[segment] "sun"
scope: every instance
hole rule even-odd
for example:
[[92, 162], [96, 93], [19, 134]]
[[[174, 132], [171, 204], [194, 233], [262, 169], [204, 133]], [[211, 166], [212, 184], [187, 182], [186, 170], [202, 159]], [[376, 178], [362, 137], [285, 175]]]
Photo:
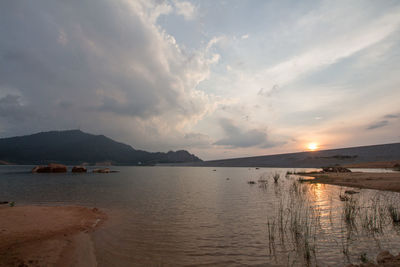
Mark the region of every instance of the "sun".
[[310, 143], [309, 142], [308, 146], [307, 146], [310, 151], [314, 151], [318, 149], [318, 144], [314, 142]]

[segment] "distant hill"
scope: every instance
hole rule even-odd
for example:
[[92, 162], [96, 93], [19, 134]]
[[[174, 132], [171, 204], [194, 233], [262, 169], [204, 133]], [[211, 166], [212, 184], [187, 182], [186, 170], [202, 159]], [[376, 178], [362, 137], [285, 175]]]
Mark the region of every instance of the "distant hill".
[[389, 144], [365, 146], [317, 151], [309, 152], [303, 152], [262, 156], [252, 157], [238, 158], [218, 160], [199, 162], [191, 164], [181, 164], [184, 165], [199, 166], [222, 167], [276, 167], [299, 168], [304, 168], [308, 167], [313, 168], [318, 168], [323, 166], [346, 165], [357, 165], [358, 163], [373, 162], [400, 161], [400, 143], [392, 143], [394, 144]]
[[141, 150], [136, 150], [130, 146], [113, 140], [103, 135], [95, 135], [86, 133], [79, 130], [68, 130], [66, 131], [57, 131], [43, 132], [31, 135], [7, 138], [0, 139], [0, 162], [20, 164], [46, 164], [51, 162], [69, 164], [81, 164], [83, 163], [94, 164], [133, 165], [151, 165], [159, 163], [201, 162], [201, 159], [183, 149], [175, 152], [171, 151], [166, 153], [159, 152], [153, 153]]

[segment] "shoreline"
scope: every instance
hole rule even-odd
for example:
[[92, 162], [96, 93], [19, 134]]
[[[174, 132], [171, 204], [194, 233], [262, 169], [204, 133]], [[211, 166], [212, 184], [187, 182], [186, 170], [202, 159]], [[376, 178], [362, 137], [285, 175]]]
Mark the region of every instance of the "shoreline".
[[86, 207], [78, 206], [17, 206], [13, 207], [5, 206], [0, 206], [0, 266], [97, 266], [96, 258], [90, 233], [98, 227], [107, 219], [107, 215], [103, 212], [95, 208], [91, 209]]
[[315, 183], [319, 183], [351, 187], [367, 189], [371, 189], [387, 191], [400, 192], [400, 172], [382, 173], [376, 173], [354, 172], [347, 173], [306, 173], [303, 175], [315, 178], [310, 180], [307, 182]]

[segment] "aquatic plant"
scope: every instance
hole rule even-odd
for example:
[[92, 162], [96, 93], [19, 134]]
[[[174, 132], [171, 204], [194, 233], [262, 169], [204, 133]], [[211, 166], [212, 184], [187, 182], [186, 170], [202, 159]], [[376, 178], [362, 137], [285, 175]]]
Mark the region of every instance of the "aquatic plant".
[[274, 172], [273, 178], [275, 183], [277, 183], [280, 177], [280, 174], [276, 172], [275, 174]]
[[[272, 188], [282, 190], [281, 194], [275, 194], [278, 201], [274, 201], [274, 215], [268, 218], [267, 224], [269, 247], [269, 251], [275, 257], [278, 252], [286, 251], [288, 258], [287, 265], [318, 266], [317, 254], [319, 240], [330, 236], [324, 237], [327, 229], [339, 227], [340, 235], [333, 239], [344, 256], [346, 262], [351, 263], [358, 258], [363, 263], [370, 262], [366, 254], [359, 250], [358, 255], [353, 252], [354, 241], [358, 239], [360, 234], [372, 234], [375, 242], [380, 246], [380, 238], [378, 234], [383, 235], [389, 229], [389, 220], [400, 223], [400, 207], [398, 197], [391, 194], [386, 195], [379, 191], [374, 197], [367, 193], [350, 190], [343, 190], [339, 194], [343, 201], [339, 210], [335, 211], [336, 204], [332, 204], [337, 195], [331, 193], [328, 197], [329, 205], [321, 205], [315, 202], [317, 196], [320, 197], [321, 189], [319, 185], [312, 183], [302, 183], [294, 179], [285, 179]], [[335, 214], [340, 215], [337, 222]], [[359, 229], [367, 231], [361, 233]]]
[[358, 202], [355, 198], [351, 197], [346, 201], [344, 201], [343, 213], [343, 217], [346, 223], [353, 226], [355, 225], [355, 222], [356, 216], [359, 210], [358, 203]]
[[400, 223], [400, 209], [394, 206], [393, 204], [389, 204], [387, 208], [393, 223]]
[[272, 254], [276, 253], [275, 252], [275, 220], [270, 221], [268, 218], [267, 225], [268, 232], [269, 248], [269, 252]]
[[360, 216], [361, 220], [361, 226], [365, 229], [370, 232], [382, 233], [384, 227], [386, 215], [385, 210], [381, 203], [381, 197], [378, 195], [371, 199], [371, 206], [361, 208]]
[[286, 238], [289, 243], [294, 251], [305, 260], [306, 265], [309, 265], [311, 261], [315, 259], [316, 241], [316, 234], [320, 226], [319, 222], [320, 212], [315, 207], [311, 205], [307, 195], [308, 186], [303, 186], [296, 181], [293, 181], [289, 188], [289, 198], [286, 200], [282, 198], [279, 202], [277, 218], [277, 224], [281, 239], [281, 243], [284, 244]]
[[368, 257], [367, 259], [367, 255], [365, 252], [361, 254], [360, 257], [360, 261], [363, 263], [368, 263], [369, 261]]
[[267, 174], [268, 173], [264, 173], [262, 174], [261, 174], [258, 180], [259, 183], [268, 183]]

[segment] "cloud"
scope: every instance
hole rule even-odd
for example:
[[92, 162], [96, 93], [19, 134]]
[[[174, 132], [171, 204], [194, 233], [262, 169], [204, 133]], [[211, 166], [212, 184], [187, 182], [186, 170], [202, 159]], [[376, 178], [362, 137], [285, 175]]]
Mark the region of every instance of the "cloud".
[[371, 130], [384, 127], [390, 124], [393, 119], [395, 119], [400, 118], [400, 114], [387, 114], [382, 117], [383, 119], [380, 121], [373, 123], [366, 128], [369, 130]]
[[367, 130], [378, 129], [376, 128], [381, 128], [389, 124], [390, 123], [386, 120], [383, 120], [372, 124], [367, 127]]
[[279, 91], [279, 87], [276, 83], [275, 86], [274, 84], [270, 90], [266, 90], [263, 88], [261, 88], [257, 94], [257, 95], [265, 97], [270, 97], [275, 94]]
[[0, 98], [0, 116], [13, 123], [20, 121], [24, 121], [29, 118], [33, 115], [28, 109], [25, 105], [23, 105], [21, 101], [21, 97], [17, 95], [12, 95], [8, 94], [2, 98]]
[[400, 118], [400, 115], [398, 114], [388, 114], [383, 117], [386, 119], [391, 119]]
[[190, 133], [185, 133], [183, 142], [187, 144], [189, 146], [203, 148], [208, 148], [211, 146], [212, 142], [211, 138], [207, 135], [206, 134], [190, 132]]
[[214, 145], [227, 147], [232, 148], [244, 148], [249, 147], [258, 146], [262, 148], [267, 148], [272, 147], [276, 144], [267, 140], [267, 135], [265, 131], [256, 129], [246, 130], [248, 131], [242, 129], [236, 125], [235, 125], [233, 121], [229, 119], [224, 118], [220, 120], [220, 125], [225, 133], [226, 137], [219, 140], [214, 143]]
[[242, 39], [248, 39], [249, 38], [249, 34], [244, 34], [246, 35], [242, 35], [241, 38]]
[[[211, 65], [218, 61], [218, 55], [212, 54], [204, 47], [198, 50], [187, 51], [177, 43], [175, 39], [156, 24], [159, 16], [171, 12], [171, 7], [165, 3], [158, 4], [152, 1], [103, 0], [93, 1], [88, 0], [63, 2], [39, 0], [34, 2], [24, 0], [22, 5], [6, 1], [0, 2], [0, 16], [3, 22], [0, 26], [0, 96], [4, 93], [2, 88], [8, 88], [9, 95], [1, 99], [0, 116], [14, 119], [15, 123], [7, 134], [20, 133], [28, 133], [45, 129], [64, 128], [74, 128], [79, 124], [83, 130], [105, 133], [134, 145], [150, 145], [149, 149], [161, 149], [158, 142], [163, 142], [171, 136], [182, 135], [185, 127], [195, 123], [214, 109], [217, 102], [214, 97], [196, 89], [197, 85], [209, 76]], [[174, 2], [180, 13], [187, 18], [194, 15], [194, 8], [189, 2]], [[29, 109], [29, 116], [35, 116], [35, 123], [23, 119]]]
[[187, 1], [174, 1], [174, 4], [176, 8], [176, 13], [183, 16], [186, 20], [191, 20], [195, 18], [196, 13], [196, 9], [194, 5]]
[[[245, 48], [238, 54], [244, 54], [259, 64], [255, 64], [247, 59], [246, 66], [257, 66], [248, 68], [238, 68], [234, 76], [230, 77], [231, 87], [240, 89], [244, 83], [253, 88], [271, 88], [275, 83], [282, 87], [295, 84], [299, 80], [320, 72], [329, 67], [378, 45], [387, 42], [388, 38], [394, 37], [400, 26], [399, 8], [397, 7], [381, 15], [370, 16], [364, 20], [354, 18], [351, 22], [352, 28], [344, 22], [338, 22], [337, 18], [351, 10], [344, 11], [342, 6], [338, 4], [338, 8], [331, 10], [327, 8], [322, 11], [317, 9], [318, 16], [312, 14], [315, 10], [308, 13], [295, 24], [285, 24], [285, 31], [272, 33], [280, 38], [282, 47], [266, 45], [265, 51], [270, 51], [271, 60], [263, 62], [259, 59], [269, 58], [264, 51], [250, 49], [246, 46], [234, 49]], [[291, 38], [299, 39], [297, 46], [289, 46]], [[273, 53], [285, 53], [285, 56], [274, 55]], [[364, 68], [370, 63], [366, 63], [361, 67]], [[386, 49], [382, 53], [390, 51]], [[327, 26], [330, 30], [326, 31]]]
[[342, 36], [336, 36], [334, 40], [328, 43], [323, 43], [310, 49], [301, 54], [297, 55], [274, 66], [266, 70], [262, 75], [266, 75], [273, 78], [276, 82], [284, 84], [288, 83], [301, 76], [337, 62], [381, 41], [397, 30], [400, 24], [400, 18], [397, 11], [386, 15], [379, 19], [375, 20], [361, 28], [360, 27], [356, 33], [346, 34]]

